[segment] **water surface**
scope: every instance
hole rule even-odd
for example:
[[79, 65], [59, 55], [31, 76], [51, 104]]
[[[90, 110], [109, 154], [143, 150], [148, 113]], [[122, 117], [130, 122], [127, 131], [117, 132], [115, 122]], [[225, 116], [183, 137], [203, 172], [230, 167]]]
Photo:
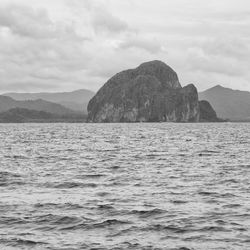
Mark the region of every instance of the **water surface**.
[[249, 250], [250, 244], [250, 124], [230, 123], [208, 124], [179, 124], [154, 123], [150, 124], [0, 124], [0, 249], [49, 249], [53, 250], [104, 249], [143, 249], [147, 250], [188, 249]]

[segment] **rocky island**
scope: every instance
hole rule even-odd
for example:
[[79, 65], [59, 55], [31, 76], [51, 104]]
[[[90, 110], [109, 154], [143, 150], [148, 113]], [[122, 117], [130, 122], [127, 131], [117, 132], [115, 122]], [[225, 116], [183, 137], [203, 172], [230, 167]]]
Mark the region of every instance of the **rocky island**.
[[117, 74], [107, 81], [104, 85], [90, 101], [88, 105], [88, 122], [94, 122], [98, 123], [103, 122], [196, 122], [217, 121], [217, 115], [209, 103], [200, 103], [196, 87], [192, 84], [182, 87], [175, 71], [163, 62], [159, 61], [150, 61], [142, 64], [137, 68], [124, 71]]

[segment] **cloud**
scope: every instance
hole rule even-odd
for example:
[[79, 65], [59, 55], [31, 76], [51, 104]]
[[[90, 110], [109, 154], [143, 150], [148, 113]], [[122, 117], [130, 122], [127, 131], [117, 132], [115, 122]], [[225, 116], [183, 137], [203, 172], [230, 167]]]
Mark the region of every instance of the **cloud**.
[[35, 11], [30, 8], [23, 6], [15, 6], [9, 5], [0, 9], [0, 26], [5, 27], [11, 30], [15, 34], [22, 36], [41, 37], [39, 38], [45, 37], [50, 37], [53, 33], [53, 28], [52, 24], [48, 18], [46, 11], [42, 10]]
[[218, 37], [214, 39], [211, 39], [205, 42], [203, 46], [203, 50], [208, 54], [211, 55], [220, 55], [229, 58], [235, 58], [239, 60], [240, 61], [244, 60], [248, 60], [250, 56], [250, 48], [248, 40], [243, 37], [225, 36], [221, 37]]
[[41, 39], [48, 39], [60, 37], [65, 37], [69, 36], [78, 37], [71, 25], [61, 25], [57, 23], [52, 22], [48, 15], [48, 12], [44, 9], [34, 9], [27, 6], [17, 5], [8, 5], [0, 8], [0, 27], [4, 27], [9, 29], [12, 33], [20, 36]]
[[250, 4], [249, 0], [211, 0], [206, 2], [198, 0], [157, 0], [153, 2], [149, 0], [52, 0], [35, 1], [25, 0], [0, 0], [0, 91], [15, 90], [21, 91], [25, 90], [65, 90], [77, 88], [88, 88], [96, 90], [112, 75], [122, 70], [135, 67], [145, 61], [158, 59], [164, 61], [176, 70], [183, 85], [193, 82], [201, 89], [217, 84], [250, 90], [250, 75], [249, 71], [250, 59]]
[[126, 22], [116, 17], [110, 13], [106, 10], [101, 9], [97, 8], [95, 12], [93, 18], [92, 23], [95, 31], [98, 32], [103, 32], [118, 33], [123, 32], [128, 30], [128, 26]]
[[247, 77], [249, 65], [250, 47], [245, 40], [241, 38], [237, 38], [229, 36], [218, 36], [215, 38], [210, 38], [205, 41], [201, 41], [194, 46], [188, 49], [186, 55], [187, 69], [194, 71], [202, 71], [207, 74], [212, 73], [221, 74], [227, 76]]
[[[0, 77], [4, 83], [1, 83], [1, 88], [6, 88], [7, 84], [9, 90], [14, 87], [21, 86], [16, 90], [23, 89], [24, 81], [29, 86], [36, 88], [44, 83], [46, 89], [50, 83], [51, 88], [60, 88], [66, 82], [70, 83], [75, 81], [79, 83], [77, 77], [73, 74], [82, 74], [88, 66], [88, 62], [92, 56], [89, 50], [89, 45], [91, 40], [78, 34], [72, 25], [65, 23], [52, 21], [46, 9], [35, 9], [31, 7], [19, 5], [7, 5], [0, 8], [0, 62], [2, 66], [0, 73]], [[70, 80], [68, 76], [72, 76]], [[40, 84], [36, 85], [37, 81]]]
[[128, 23], [113, 13], [107, 8], [108, 6], [106, 1], [100, 0], [86, 0], [82, 1], [74, 0], [68, 0], [67, 3], [73, 11], [74, 12], [79, 16], [81, 16], [84, 12], [85, 19], [89, 19], [89, 24], [94, 31], [98, 34], [102, 34], [100, 35], [106, 34], [110, 35], [110, 33], [113, 35], [118, 35], [123, 32], [129, 31], [130, 29]]
[[122, 49], [142, 49], [150, 53], [155, 54], [160, 52], [163, 51], [163, 46], [154, 38], [149, 38], [138, 35], [137, 35], [130, 37], [120, 43], [119, 47]]

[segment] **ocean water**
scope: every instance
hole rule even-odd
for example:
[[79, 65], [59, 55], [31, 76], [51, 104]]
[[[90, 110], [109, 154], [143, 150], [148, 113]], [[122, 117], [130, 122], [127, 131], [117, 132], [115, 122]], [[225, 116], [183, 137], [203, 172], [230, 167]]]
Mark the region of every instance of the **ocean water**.
[[139, 124], [0, 124], [0, 250], [19, 249], [32, 249], [74, 250], [83, 249], [102, 250], [109, 249], [116, 250], [125, 249], [186, 250], [191, 249], [250, 250], [250, 124], [233, 123], [189, 124], [158, 123]]

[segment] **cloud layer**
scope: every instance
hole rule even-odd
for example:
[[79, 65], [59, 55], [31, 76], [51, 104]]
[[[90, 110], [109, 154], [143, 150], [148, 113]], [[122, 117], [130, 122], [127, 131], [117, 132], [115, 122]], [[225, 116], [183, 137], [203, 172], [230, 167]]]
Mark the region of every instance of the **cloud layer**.
[[84, 88], [95, 90], [102, 86], [109, 77], [121, 70], [134, 67], [145, 61], [159, 59], [164, 61], [176, 70], [183, 85], [194, 82], [200, 90], [219, 84], [237, 89], [250, 90], [250, 75], [249, 71], [250, 61], [250, 2], [246, 0], [212, 0], [208, 2], [197, 0], [131, 0], [127, 1], [117, 0], [54, 0], [53, 4], [47, 0], [42, 1], [16, 0], [1, 0], [0, 8], [0, 92], [13, 91], [60, 91]]

